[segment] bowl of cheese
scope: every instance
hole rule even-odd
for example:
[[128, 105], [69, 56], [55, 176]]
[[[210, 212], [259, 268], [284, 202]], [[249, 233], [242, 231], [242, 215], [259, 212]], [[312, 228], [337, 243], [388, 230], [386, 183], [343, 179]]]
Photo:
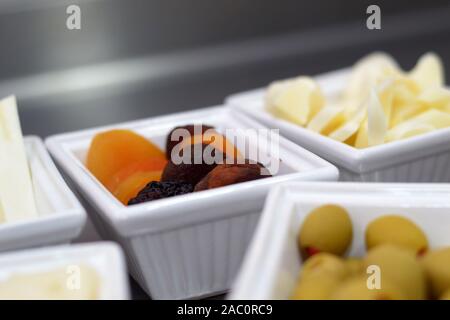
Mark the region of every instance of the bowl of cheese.
[[450, 160], [450, 91], [445, 85], [443, 63], [437, 54], [431, 53], [423, 54], [412, 69], [407, 71], [401, 69], [392, 57], [384, 53], [377, 52], [369, 55], [356, 62], [354, 66], [313, 77], [303, 76], [273, 82], [264, 88], [233, 95], [227, 98], [227, 104], [272, 128], [279, 128], [282, 135], [337, 165], [340, 170], [340, 179], [346, 181], [417, 182], [450, 182], [450, 172], [447, 168]]

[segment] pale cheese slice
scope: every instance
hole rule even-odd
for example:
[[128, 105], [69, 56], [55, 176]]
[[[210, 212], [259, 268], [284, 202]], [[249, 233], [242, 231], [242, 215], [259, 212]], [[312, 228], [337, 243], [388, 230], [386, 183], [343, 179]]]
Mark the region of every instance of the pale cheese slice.
[[432, 53], [425, 53], [418, 61], [415, 67], [411, 70], [409, 74], [410, 78], [417, 82], [421, 89], [424, 90], [431, 87], [436, 87], [443, 86], [445, 82], [444, 79], [444, 75], [443, 64], [440, 58], [436, 54]]
[[68, 266], [42, 272], [28, 273], [18, 273], [9, 277], [4, 281], [0, 281], [0, 300], [94, 300], [99, 298], [100, 290], [100, 281], [99, 276], [93, 268], [85, 265], [68, 265]]
[[305, 77], [300, 77], [290, 81], [289, 81], [275, 90], [276, 94], [272, 101], [273, 101], [273, 107], [281, 116], [287, 120], [302, 126], [306, 125], [311, 118], [321, 109], [324, 104], [324, 98], [318, 85], [311, 78]]
[[344, 107], [337, 105], [330, 105], [322, 108], [311, 120], [308, 124], [306, 128], [315, 132], [325, 134], [325, 135], [334, 130], [345, 122], [345, 118], [343, 114]]
[[[379, 84], [379, 82], [388, 77], [400, 74], [400, 71], [396, 62], [392, 57], [384, 53], [377, 52], [367, 56], [358, 61], [353, 67], [349, 78], [345, 88], [343, 91], [343, 101], [353, 107], [357, 107], [364, 103], [368, 96], [371, 89]], [[351, 113], [358, 111], [353, 109], [348, 111]], [[356, 101], [356, 103], [349, 104], [350, 101]]]
[[2, 206], [1, 199], [0, 200], [0, 223], [3, 223], [5, 221], [5, 217]]
[[390, 121], [389, 127], [390, 129], [410, 119], [415, 116], [428, 110], [429, 108], [424, 104], [419, 101], [414, 101], [409, 104], [399, 105], [394, 104]]
[[285, 79], [287, 80], [282, 80], [276, 81], [270, 84], [266, 91], [265, 96], [265, 103], [266, 109], [270, 112], [274, 112], [275, 110], [275, 103], [276, 99], [279, 95], [285, 89], [287, 84], [293, 80], [291, 79]]
[[357, 148], [365, 148], [369, 146], [368, 139], [368, 123], [367, 116], [364, 121], [362, 123], [356, 135], [356, 140], [355, 138], [354, 146]]
[[7, 222], [13, 222], [37, 217], [37, 211], [35, 203], [33, 187], [22, 135], [15, 97], [12, 96], [0, 101], [0, 198], [3, 220]]
[[387, 142], [403, 139], [435, 130], [450, 127], [450, 114], [445, 112], [434, 109], [431, 109], [410, 119], [389, 130], [386, 137]]
[[450, 112], [450, 90], [446, 88], [440, 87], [433, 87], [425, 90], [419, 95], [418, 100], [423, 103], [429, 108], [434, 108], [439, 109], [443, 111]]
[[384, 143], [385, 137], [388, 127], [388, 122], [390, 110], [389, 103], [391, 102], [385, 102], [386, 104], [384, 106], [375, 89], [373, 89], [370, 94], [367, 107], [368, 112], [367, 121], [367, 140], [368, 146], [372, 146], [379, 145]]
[[366, 108], [359, 108], [359, 110], [352, 116], [342, 125], [334, 131], [330, 133], [329, 137], [333, 139], [338, 141], [343, 142], [347, 140], [357, 132], [366, 116]]
[[426, 111], [427, 108], [426, 105], [418, 100], [418, 96], [420, 93], [420, 89], [416, 82], [411, 79], [405, 77], [401, 77], [396, 79], [391, 90], [393, 97], [391, 110], [390, 114], [389, 125], [389, 129], [408, 119], [422, 112]]

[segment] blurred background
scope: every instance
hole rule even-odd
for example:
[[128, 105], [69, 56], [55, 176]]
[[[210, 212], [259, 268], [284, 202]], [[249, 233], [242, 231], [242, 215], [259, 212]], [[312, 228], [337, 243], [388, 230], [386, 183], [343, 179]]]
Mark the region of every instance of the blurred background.
[[[0, 0], [0, 95], [17, 94], [24, 132], [44, 137], [51, 134], [145, 117], [220, 104], [227, 95], [265, 85], [273, 80], [303, 74], [315, 74], [351, 65], [361, 56], [375, 50], [383, 50], [392, 54], [404, 68], [411, 68], [421, 54], [431, 50], [440, 54], [447, 66], [447, 80], [449, 75], [450, 37], [450, 1], [370, 1], [357, 0], [335, 1], [316, 0], [312, 1], [292, 0], [271, 1], [255, 0], [71, 0]], [[367, 30], [366, 25], [366, 7], [374, 3], [381, 7], [381, 30]], [[67, 30], [66, 25], [66, 7], [71, 4], [78, 4], [81, 10], [81, 30]]]

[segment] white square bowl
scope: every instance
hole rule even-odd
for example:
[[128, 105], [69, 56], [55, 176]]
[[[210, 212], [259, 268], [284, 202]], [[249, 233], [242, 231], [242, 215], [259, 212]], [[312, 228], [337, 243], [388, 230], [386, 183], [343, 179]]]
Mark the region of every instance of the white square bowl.
[[[443, 129], [402, 140], [362, 149], [355, 148], [274, 116], [265, 110], [264, 101], [265, 89], [259, 89], [233, 95], [226, 99], [226, 103], [231, 107], [242, 112], [270, 128], [280, 128], [280, 134], [294, 142], [336, 165], [340, 172], [340, 180], [345, 181], [380, 182], [450, 182], [450, 128]], [[316, 76], [315, 78], [326, 96], [336, 95], [344, 87], [350, 72], [348, 68]]]
[[75, 196], [65, 183], [50, 157], [41, 139], [34, 137], [25, 137], [25, 145], [34, 188], [38, 214], [38, 218], [15, 222], [5, 222], [0, 225], [0, 252], [55, 244], [68, 243], [79, 235], [83, 227], [86, 220], [86, 213]]
[[297, 236], [304, 219], [313, 208], [326, 204], [339, 204], [348, 210], [353, 225], [353, 240], [347, 256], [361, 257], [365, 255], [364, 233], [368, 223], [379, 216], [393, 213], [406, 216], [420, 226], [427, 236], [431, 248], [450, 245], [450, 186], [442, 184], [407, 184], [315, 183], [287, 183], [273, 189], [268, 196], [262, 216], [230, 295], [229, 299], [288, 299], [293, 292], [302, 266], [302, 260], [298, 251]]
[[62, 267], [81, 264], [86, 265], [94, 269], [100, 278], [99, 300], [120, 300], [129, 299], [129, 288], [124, 256], [119, 246], [113, 243], [99, 243], [75, 245], [64, 245], [35, 249], [31, 249], [18, 252], [0, 254], [0, 281], [16, 274], [34, 274], [40, 272], [50, 271]]
[[284, 181], [305, 180], [322, 180], [335, 181], [338, 177], [337, 169], [327, 162], [281, 137], [279, 155], [282, 160], [279, 175], [272, 177], [176, 197], [125, 207], [110, 194], [84, 166], [84, 159], [92, 138], [96, 133], [113, 128], [128, 128], [152, 140], [163, 148], [168, 133], [173, 127], [191, 123], [201, 123], [213, 125], [220, 131], [225, 128], [245, 128], [260, 129], [264, 127], [245, 116], [223, 107], [214, 107], [187, 112], [51, 137], [47, 140], [47, 146], [57, 162], [74, 182], [91, 207], [90, 215], [103, 237], [116, 240], [123, 246], [127, 255], [132, 275], [154, 299], [170, 299], [197, 298], [222, 293], [228, 289], [237, 271], [262, 209], [265, 197], [271, 186]]

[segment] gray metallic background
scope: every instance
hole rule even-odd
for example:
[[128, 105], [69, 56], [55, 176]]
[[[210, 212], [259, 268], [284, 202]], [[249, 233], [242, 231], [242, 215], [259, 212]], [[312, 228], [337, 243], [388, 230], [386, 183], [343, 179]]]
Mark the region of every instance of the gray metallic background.
[[[366, 8], [371, 2], [359, 0], [334, 1], [316, 0], [312, 1], [290, 0], [273, 1], [255, 0], [78, 0], [2, 0], [0, 6], [0, 96], [15, 93], [18, 97], [24, 133], [42, 136], [105, 124], [219, 104], [229, 94], [265, 85], [274, 79], [303, 74], [313, 74], [350, 65], [359, 57], [374, 50], [386, 50], [395, 56], [405, 68], [411, 67], [420, 54], [429, 50], [437, 51], [448, 65], [450, 53], [450, 1], [377, 1], [382, 10], [382, 30], [370, 31], [365, 28]], [[82, 12], [82, 30], [70, 31], [65, 28], [66, 6], [74, 3], [80, 5]]]

